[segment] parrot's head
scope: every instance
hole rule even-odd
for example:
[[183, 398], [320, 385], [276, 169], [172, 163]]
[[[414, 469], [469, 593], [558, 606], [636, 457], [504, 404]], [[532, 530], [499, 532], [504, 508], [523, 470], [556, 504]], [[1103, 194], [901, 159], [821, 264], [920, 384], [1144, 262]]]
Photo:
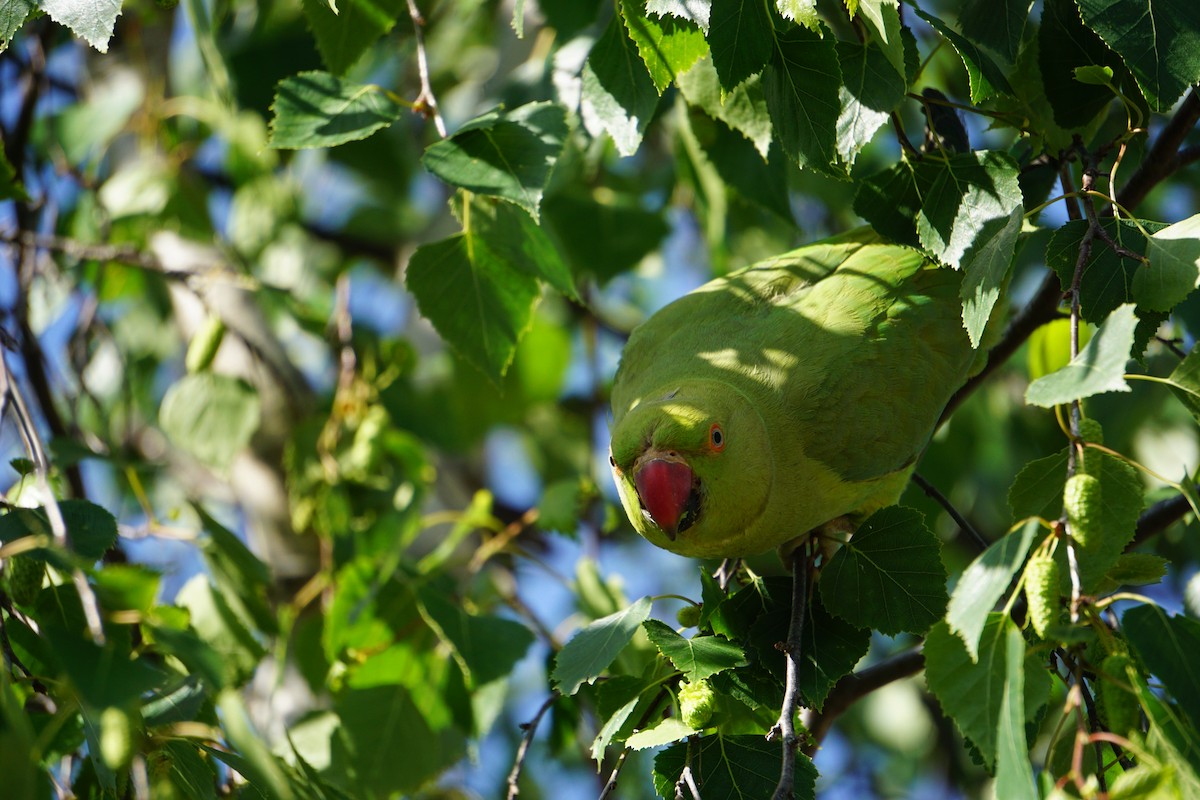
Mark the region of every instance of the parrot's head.
[[702, 557], [744, 552], [748, 554], [766, 549], [744, 539], [765, 507], [773, 481], [773, 462], [770, 443], [761, 416], [746, 396], [729, 384], [713, 380], [689, 380], [636, 400], [614, 423], [609, 460], [625, 511], [639, 533], [658, 546], [683, 555]]

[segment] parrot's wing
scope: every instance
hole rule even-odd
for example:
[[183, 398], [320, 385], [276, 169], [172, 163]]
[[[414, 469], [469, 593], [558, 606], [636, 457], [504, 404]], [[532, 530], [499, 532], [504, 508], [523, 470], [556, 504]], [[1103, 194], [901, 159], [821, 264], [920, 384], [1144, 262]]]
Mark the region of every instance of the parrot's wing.
[[861, 326], [861, 340], [843, 347], [836, 361], [827, 368], [820, 390], [821, 402], [804, 404], [800, 414], [805, 452], [852, 482], [873, 479], [911, 465], [925, 446], [949, 398], [966, 380], [976, 359], [962, 324], [959, 297], [961, 273], [933, 266], [915, 251], [895, 246], [881, 246], [844, 263], [836, 276], [818, 289], [830, 288], [829, 297], [811, 297], [810, 303], [842, 303], [842, 313], [852, 315]]

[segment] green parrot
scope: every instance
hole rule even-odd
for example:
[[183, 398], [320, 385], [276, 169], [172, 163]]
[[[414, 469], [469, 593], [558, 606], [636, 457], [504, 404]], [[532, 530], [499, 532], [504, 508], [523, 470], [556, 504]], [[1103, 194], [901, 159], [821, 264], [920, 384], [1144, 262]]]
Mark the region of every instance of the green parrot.
[[983, 362], [985, 355], [971, 346], [961, 319], [961, 272], [938, 266], [913, 248], [885, 243], [867, 228], [792, 251], [712, 281], [665, 307], [634, 330], [624, 350], [613, 388], [610, 463], [624, 508], [635, 528], [650, 542], [681, 555], [697, 557], [745, 557], [792, 544], [825, 525], [852, 527], [872, 512], [897, 501], [949, 398]]

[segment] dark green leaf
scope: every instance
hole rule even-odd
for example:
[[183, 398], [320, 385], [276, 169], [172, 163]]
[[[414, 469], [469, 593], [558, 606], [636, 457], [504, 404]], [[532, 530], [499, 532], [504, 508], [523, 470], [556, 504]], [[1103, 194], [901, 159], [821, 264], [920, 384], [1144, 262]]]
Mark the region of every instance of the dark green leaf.
[[[526, 214], [506, 203], [473, 194], [470, 201], [470, 230], [488, 244], [489, 248], [514, 268], [548, 284], [568, 298], [578, 300], [579, 296], [570, 270], [543, 229]], [[595, 235], [592, 227], [588, 235]]]
[[978, 104], [999, 92], [1009, 94], [1013, 91], [1003, 72], [990, 55], [980, 49], [974, 41], [958, 33], [941, 20], [919, 9], [915, 9], [916, 13], [947, 39], [958, 53], [963, 62], [968, 74], [972, 103]]
[[1033, 0], [965, 0], [959, 14], [959, 20], [962, 32], [965, 37], [990, 50], [1010, 63], [1015, 62]]
[[595, 138], [607, 133], [611, 136], [620, 154], [628, 156], [636, 152], [659, 102], [659, 92], [634, 44], [630, 41], [619, 19], [613, 18], [601, 39], [593, 46], [583, 70], [581, 116], [588, 131]]
[[[758, 204], [790, 222], [793, 218], [787, 188], [787, 163], [778, 145], [772, 145], [767, 160], [758, 153], [751, 142], [719, 121], [712, 122], [710, 126], [701, 126], [694, 117], [692, 129], [699, 139], [706, 155], [723, 181], [746, 199]], [[707, 127], [706, 135], [700, 131], [700, 127]]]
[[306, 21], [313, 34], [322, 59], [329, 70], [338, 75], [343, 74], [356, 63], [372, 44], [393, 28], [398, 17], [406, 12], [403, 0], [337, 0], [335, 12], [328, 0], [303, 0], [302, 5]]
[[83, 631], [67, 630], [55, 625], [43, 625], [42, 633], [48, 640], [65, 673], [82, 700], [93, 708], [100, 709], [110, 706], [131, 707], [145, 695], [163, 684], [168, 676], [165, 671], [145, 658], [134, 657], [127, 643], [112, 641], [99, 645], [87, 639]]
[[238, 454], [249, 442], [260, 423], [261, 401], [254, 389], [241, 379], [211, 372], [186, 374], [170, 387], [163, 398], [158, 419], [163, 430], [175, 445], [186, 451], [203, 464], [219, 471], [227, 471]]
[[1014, 576], [1021, 568], [1036, 537], [1045, 530], [1038, 521], [1030, 520], [1018, 530], [1014, 530], [993, 544], [970, 564], [960, 577], [950, 598], [945, 619], [950, 629], [961, 637], [972, 659], [978, 659], [978, 644], [988, 617], [997, 602], [1010, 586]]
[[1167, 379], [1172, 391], [1188, 410], [1196, 421], [1200, 424], [1200, 348], [1193, 347], [1183, 361], [1178, 364]]
[[708, 53], [708, 45], [698, 25], [672, 16], [662, 17], [651, 17], [646, 14], [646, 0], [621, 0], [622, 17], [630, 37], [635, 44], [659, 93], [665, 90], [679, 74], [687, 70], [701, 57]]
[[731, 91], [749, 77], [760, 72], [772, 57], [773, 28], [766, 4], [760, 0], [712, 0], [708, 32], [708, 40], [711, 47], [713, 63], [724, 91]]
[[1082, 84], [1075, 79], [1075, 69], [1084, 66], [1106, 66], [1127, 76], [1119, 57], [1108, 48], [1096, 33], [1082, 23], [1076, 3], [1072, 0], [1046, 0], [1038, 36], [1038, 60], [1046, 97], [1050, 103], [1055, 121], [1066, 128], [1086, 126], [1117, 98], [1108, 87]]
[[889, 116], [903, 97], [907, 87], [904, 76], [889, 59], [887, 53], [876, 44], [838, 41], [835, 46], [844, 83], [839, 91], [841, 108], [837, 123], [837, 148], [840, 158], [848, 164], [853, 164], [858, 151], [870, 141], [878, 129], [887, 122]]
[[[734, 800], [738, 798], [771, 798], [779, 780], [780, 762], [780, 745], [776, 742], [769, 742], [761, 735], [723, 736], [719, 734], [701, 738], [689, 744], [677, 744], [663, 751], [655, 758], [653, 780], [660, 797], [675, 797], [674, 788], [685, 766], [690, 765], [702, 797], [717, 800]], [[807, 757], [797, 752], [795, 764], [795, 785], [793, 795], [797, 800], [814, 800], [817, 770]]]
[[650, 597], [643, 597], [627, 608], [591, 623], [576, 633], [558, 653], [551, 679], [559, 693], [572, 696], [583, 682], [591, 683], [606, 669], [627, 645], [648, 616], [651, 608]]
[[1078, 0], [1083, 21], [1124, 59], [1154, 111], [1168, 111], [1186, 89], [1200, 82], [1200, 6], [1190, 0]]
[[855, 213], [867, 220], [877, 232], [898, 243], [919, 247], [915, 223], [922, 206], [921, 194], [918, 190], [913, 168], [906, 160], [901, 162], [860, 182], [853, 204]]
[[1170, 562], [1166, 558], [1148, 553], [1133, 552], [1121, 554], [1116, 563], [1105, 576], [1107, 581], [1118, 586], [1131, 586], [1158, 584], [1166, 574]]
[[178, 605], [188, 610], [192, 627], [202, 642], [219, 656], [219, 679], [211, 680], [210, 672], [213, 666], [204, 649], [197, 647], [185, 637], [166, 637], [163, 642], [170, 647], [182, 650], [181, 656], [212, 683], [221, 686], [241, 686], [250, 679], [266, 652], [261, 642], [254, 636], [243, 617], [238, 614], [220, 592], [215, 591], [206, 576], [198, 575], [190, 580], [177, 595], [176, 601]]
[[837, 161], [837, 129], [840, 110], [839, 91], [842, 79], [833, 37], [825, 37], [801, 27], [796, 27], [778, 36], [776, 48], [763, 75], [763, 85], [768, 108], [777, 139], [787, 155], [802, 167], [833, 174], [840, 174], [832, 165]]
[[663, 623], [657, 620], [646, 620], [642, 625], [650, 639], [663, 655], [692, 682], [698, 681], [722, 671], [745, 663], [745, 654], [741, 647], [720, 636], [697, 635], [691, 638], [685, 638]]
[[[1084, 265], [1080, 283], [1081, 316], [1087, 321], [1097, 325], [1122, 304], [1134, 301], [1133, 286], [1137, 270], [1141, 268], [1141, 261], [1122, 257], [1097, 238], [1092, 242], [1088, 259]], [[1081, 245], [1088, 223], [1082, 220], [1068, 222], [1053, 235], [1046, 248], [1046, 264], [1057, 273], [1064, 291], [1071, 287]], [[1145, 254], [1147, 247], [1146, 238], [1132, 220], [1105, 218], [1100, 222], [1111, 238], [1124, 248], [1140, 256]], [[1166, 225], [1139, 219], [1141, 227], [1153, 234]]]
[[945, 613], [948, 598], [946, 591], [946, 572], [940, 557], [941, 541], [927, 529], [920, 511], [894, 505], [877, 511], [862, 523], [849, 541], [839, 549], [823, 572], [819, 585], [826, 609], [857, 627], [876, 629], [890, 636], [900, 632], [922, 633]]
[[1018, 521], [1036, 517], [1049, 521], [1057, 520], [1062, 511], [1062, 495], [1067, 473], [1068, 453], [1065, 449], [1053, 455], [1034, 460], [1025, 465], [1017, 475], [1008, 494], [1008, 504], [1012, 511], [1014, 519]]
[[548, 196], [544, 205], [544, 221], [551, 229], [575, 272], [579, 274], [589, 274], [603, 283], [632, 268], [659, 245], [669, 232], [669, 227], [662, 213], [644, 209], [632, 197], [614, 196], [608, 192], [589, 192], [578, 188]]
[[195, 507], [207, 535], [201, 542], [201, 549], [217, 587], [224, 600], [237, 611], [245, 622], [263, 632], [270, 633], [276, 631], [276, 618], [267, 597], [271, 582], [271, 575], [265, 563], [256, 556], [242, 540], [199, 507]]
[[[4, 152], [0, 148], [0, 201], [11, 200], [28, 201], [29, 197], [22, 183], [16, 180], [16, 173], [14, 167], [8, 160]], [[9, 10], [4, 3], [0, 0], [0, 53], [3, 49], [3, 44], [9, 37], [4, 35], [5, 12]], [[24, 4], [24, 0], [18, 0], [10, 6], [20, 6]]]
[[[946, 622], [938, 622], [928, 633], [924, 646], [926, 682], [930, 690], [938, 699], [944, 712], [975, 747], [989, 769], [995, 763], [1001, 717], [1006, 695], [1008, 647], [1007, 634], [1012, 622], [1006, 615], [996, 612], [989, 615], [979, 642], [978, 659], [973, 660], [959, 637], [949, 630]], [[1050, 680], [1038, 652], [1026, 652], [1024, 659], [1023, 709], [1025, 720], [1035, 719], [1038, 711], [1046, 702], [1050, 688]]]
[[1129, 392], [1129, 387], [1123, 376], [1134, 344], [1134, 331], [1138, 321], [1132, 305], [1127, 304], [1118, 308], [1097, 330], [1093, 337], [1072, 361], [1060, 370], [1040, 378], [1029, 385], [1026, 392], [1026, 403], [1046, 408], [1107, 392]]
[[[927, 156], [916, 167], [916, 178], [923, 200], [917, 221], [917, 230], [923, 247], [943, 263], [972, 272], [1006, 272], [1020, 224], [1021, 195], [1018, 180], [1019, 169], [1010, 156], [997, 150], [954, 154], [946, 158]], [[999, 236], [1008, 249], [998, 249], [992, 240]], [[1016, 231], [1011, 231], [1014, 212], [1018, 212]], [[991, 267], [991, 261], [999, 261], [999, 268]]]
[[523, 208], [536, 220], [543, 192], [567, 134], [565, 111], [561, 106], [548, 102], [526, 104], [510, 111], [499, 109], [488, 112], [470, 121], [449, 137], [429, 146], [421, 160], [425, 168], [446, 182], [476, 193], [500, 197]]
[[323, 72], [303, 72], [284, 79], [277, 86], [272, 112], [270, 145], [275, 148], [292, 149], [330, 147], [365, 138], [398, 120], [404, 109], [380, 87], [349, 82]]
[[[96, 561], [117, 543], [118, 535], [116, 520], [106, 509], [81, 499], [65, 499], [57, 502], [72, 550], [85, 560]], [[53, 534], [46, 509], [15, 508], [0, 517], [0, 543], [7, 543], [26, 536], [37, 535], [44, 536], [48, 543]]]
[[533, 642], [533, 634], [521, 623], [499, 617], [469, 614], [461, 603], [456, 603], [430, 586], [425, 586], [418, 593], [423, 607], [435, 625], [440, 641], [452, 647], [457, 659], [466, 666], [468, 688], [477, 689], [508, 674]]
[[1141, 605], [1128, 610], [1122, 617], [1122, 630], [1152, 674], [1159, 678], [1195, 726], [1200, 727], [1200, 663], [1196, 660], [1200, 649], [1200, 621], [1181, 615], [1169, 616], [1157, 606]]

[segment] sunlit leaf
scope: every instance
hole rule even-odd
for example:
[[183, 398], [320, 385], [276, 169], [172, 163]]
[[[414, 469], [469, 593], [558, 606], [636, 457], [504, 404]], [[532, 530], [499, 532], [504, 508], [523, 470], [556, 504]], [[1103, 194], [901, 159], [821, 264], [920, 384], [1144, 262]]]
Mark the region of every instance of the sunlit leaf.
[[1137, 267], [1132, 288], [1134, 298], [1140, 307], [1158, 311], [1169, 311], [1191, 293], [1200, 283], [1200, 213], [1156, 232], [1146, 240], [1146, 255], [1148, 263]]
[[566, 695], [573, 695], [584, 682], [591, 683], [606, 669], [627, 645], [648, 616], [651, 608], [650, 597], [643, 597], [625, 609], [593, 622], [581, 629], [565, 644], [556, 657], [551, 679], [558, 691]]
[[1004, 634], [1004, 660], [1005, 666], [1002, 698], [997, 731], [996, 764], [996, 796], [1007, 798], [1037, 798], [1038, 794], [1029, 757], [1029, 744], [1026, 734], [1025, 694], [1024, 690], [1026, 645], [1021, 631], [1010, 618], [1003, 622]]
[[801, 166], [824, 172], [837, 172], [832, 166], [837, 160], [837, 127], [840, 110], [839, 90], [842, 80], [833, 37], [825, 37], [803, 28], [797, 27], [779, 35], [773, 55], [763, 75], [763, 86], [774, 131], [785, 153]]
[[741, 647], [723, 637], [700, 635], [690, 638], [684, 637], [658, 620], [647, 620], [642, 624], [652, 643], [692, 682], [698, 681], [722, 671], [745, 663], [745, 655]]
[[631, 155], [636, 151], [658, 105], [659, 91], [635, 45], [631, 42], [619, 20], [614, 18], [599, 41], [592, 48], [583, 71], [581, 117], [589, 133], [595, 138], [607, 133], [613, 140], [620, 155]]
[[646, 12], [646, 0], [621, 0], [622, 17], [630, 37], [637, 47], [657, 90], [661, 94], [679, 75], [687, 70], [700, 58], [708, 53], [708, 45], [698, 25], [673, 17], [648, 16]]
[[1126, 304], [1117, 309], [1098, 329], [1090, 341], [1068, 365], [1031, 383], [1026, 392], [1026, 401], [1032, 405], [1047, 407], [1108, 392], [1129, 392], [1129, 387], [1124, 378], [1125, 366], [1131, 356], [1134, 340], [1134, 330], [1138, 321], [1132, 305]]
[[249, 442], [260, 423], [261, 401], [254, 389], [243, 380], [222, 374], [204, 372], [184, 375], [166, 391], [159, 413], [159, 420], [163, 430], [175, 445], [186, 451], [203, 464], [222, 471], [228, 470], [236, 456]]
[[386, 94], [381, 87], [353, 83], [322, 72], [303, 72], [284, 79], [278, 84], [272, 109], [270, 146], [283, 149], [330, 147], [367, 137], [398, 120], [405, 109]]

